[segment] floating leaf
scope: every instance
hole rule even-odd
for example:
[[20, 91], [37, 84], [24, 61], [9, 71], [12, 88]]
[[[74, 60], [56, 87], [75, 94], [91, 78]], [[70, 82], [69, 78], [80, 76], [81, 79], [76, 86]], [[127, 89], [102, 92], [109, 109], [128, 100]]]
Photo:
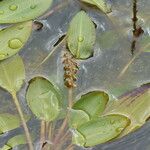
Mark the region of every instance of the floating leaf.
[[20, 117], [15, 115], [7, 114], [0, 114], [0, 131], [1, 129], [2, 133], [5, 133], [6, 132], [14, 129], [20, 127], [21, 123], [20, 121]]
[[9, 150], [19, 145], [22, 145], [27, 143], [26, 140], [25, 135], [18, 135], [14, 137], [9, 140], [8, 141], [6, 145], [4, 145], [4, 147], [0, 150]]
[[31, 33], [32, 26], [32, 22], [30, 21], [28, 22], [20, 23], [13, 26], [7, 28], [1, 31], [0, 32], [0, 60], [6, 59], [7, 58], [15, 54], [24, 46], [28, 39]]
[[58, 115], [60, 110], [59, 109], [59, 102], [60, 100], [58, 96], [59, 94], [56, 90], [54, 86], [51, 83], [51, 82], [46, 79], [42, 77], [37, 77], [33, 79], [30, 82], [29, 86], [27, 90], [27, 94], [26, 96], [28, 104], [30, 108], [37, 118], [42, 119], [40, 120], [50, 121], [54, 120]]
[[17, 55], [13, 57], [4, 61], [1, 61], [0, 64], [0, 86], [11, 93], [19, 91], [23, 84], [23, 82], [25, 78], [25, 71], [23, 62], [20, 56]]
[[110, 5], [107, 4], [106, 0], [80, 0], [82, 1], [89, 4], [96, 6], [102, 11], [105, 13], [110, 13], [111, 12], [111, 8]]
[[84, 136], [80, 134], [82, 133], [80, 133], [76, 130], [72, 130], [72, 143], [80, 146], [84, 146], [84, 145], [86, 141], [84, 137], [82, 137]]
[[52, 2], [52, 0], [24, 0], [26, 1], [20, 0], [4, 0], [0, 2], [0, 12], [1, 10], [0, 19], [0, 23], [14, 23], [21, 22], [37, 18], [39, 16], [45, 12], [50, 6]]
[[25, 135], [18, 135], [10, 139], [7, 143], [7, 146], [8, 144], [11, 148], [15, 148], [13, 147], [20, 145], [28, 143], [26, 141], [26, 139]]
[[5, 147], [0, 148], [0, 150], [11, 150], [11, 147], [6, 145], [3, 146]]
[[131, 121], [131, 122], [130, 126], [127, 127], [121, 135], [122, 136], [123, 136], [129, 133], [142, 126], [150, 116], [150, 84], [148, 84], [141, 86], [141, 87], [130, 92], [124, 95], [117, 100], [116, 100], [109, 102], [108, 106], [107, 107], [104, 114], [106, 115], [113, 114], [118, 114], [127, 116]]
[[69, 27], [67, 35], [67, 41], [68, 47], [71, 52], [76, 58], [85, 59], [89, 57], [93, 54], [93, 46], [95, 42], [96, 37], [96, 33], [94, 23], [92, 21], [84, 11], [80, 11], [80, 12], [76, 14], [76, 15], [72, 20]]
[[129, 126], [129, 120], [125, 116], [117, 115], [111, 115], [107, 116], [101, 117], [95, 120], [90, 121], [80, 126], [77, 130], [85, 137], [86, 141], [84, 146], [87, 147], [95, 146], [95, 145], [99, 144], [104, 143], [116, 137], [125, 129], [128, 124]]
[[80, 110], [82, 110], [87, 113], [90, 117], [91, 118], [99, 117], [103, 112], [109, 99], [108, 95], [106, 93], [99, 91], [92, 91], [94, 92], [90, 92], [82, 96], [81, 97], [73, 106], [73, 109]]
[[82, 110], [78, 110], [70, 109], [69, 112], [69, 116], [70, 118], [69, 123], [72, 128], [76, 128], [83, 124], [84, 123], [89, 121], [90, 119], [88, 115], [89, 114], [87, 114], [83, 111]]

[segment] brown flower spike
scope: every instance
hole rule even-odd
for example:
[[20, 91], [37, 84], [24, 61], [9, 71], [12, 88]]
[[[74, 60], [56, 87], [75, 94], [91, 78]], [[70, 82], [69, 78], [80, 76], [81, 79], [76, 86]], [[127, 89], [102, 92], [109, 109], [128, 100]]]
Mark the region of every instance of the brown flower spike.
[[63, 63], [64, 65], [64, 82], [66, 87], [69, 88], [74, 88], [76, 87], [76, 83], [75, 83], [77, 79], [76, 80], [76, 76], [78, 69], [78, 65], [75, 60], [71, 53], [68, 51], [67, 50], [64, 54], [63, 58], [64, 57]]

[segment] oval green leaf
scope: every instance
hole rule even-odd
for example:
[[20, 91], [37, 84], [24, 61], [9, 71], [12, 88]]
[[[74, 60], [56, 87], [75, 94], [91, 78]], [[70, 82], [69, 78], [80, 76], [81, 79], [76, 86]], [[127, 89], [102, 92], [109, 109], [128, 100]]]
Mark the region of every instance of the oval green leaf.
[[131, 121], [130, 127], [129, 125], [120, 136], [121, 137], [131, 132], [132, 132], [142, 126], [150, 116], [150, 84], [146, 84], [136, 89], [129, 92], [121, 97], [120, 99], [111, 101], [108, 104], [104, 113], [104, 115], [117, 114], [123, 115], [128, 117]]
[[84, 123], [89, 121], [90, 119], [88, 115], [89, 114], [87, 114], [83, 111], [82, 110], [78, 110], [70, 109], [69, 112], [69, 123], [71, 128], [75, 128], [75, 129]]
[[93, 53], [93, 46], [95, 42], [96, 37], [96, 33], [94, 24], [87, 14], [83, 11], [79, 11], [81, 12], [77, 13], [70, 23], [67, 35], [67, 41], [68, 47], [70, 51], [76, 58], [81, 59], [86, 59], [90, 57]]
[[80, 0], [84, 2], [95, 6], [105, 13], [109, 13], [113, 10], [111, 10], [111, 6], [107, 4], [106, 0]]
[[51, 121], [55, 119], [58, 115], [60, 110], [59, 107], [59, 103], [60, 99], [58, 95], [60, 95], [59, 94], [55, 88], [52, 84], [51, 82], [46, 79], [42, 77], [37, 77], [33, 79], [32, 79], [29, 84], [29, 88], [28, 86], [26, 97], [28, 105], [37, 118], [43, 120], [47, 121]]
[[20, 117], [16, 115], [6, 114], [8, 113], [4, 114], [0, 114], [0, 129], [2, 132], [3, 133], [7, 132], [16, 128], [20, 127], [21, 126]]
[[92, 91], [94, 92], [90, 92], [82, 96], [81, 97], [73, 106], [73, 109], [78, 110], [82, 110], [87, 113], [90, 117], [90, 119], [93, 119], [100, 116], [103, 112], [109, 99], [108, 95], [106, 93], [99, 91]]
[[0, 23], [14, 23], [21, 22], [37, 18], [38, 17], [42, 14], [51, 6], [52, 0], [4, 0], [0, 2]]
[[82, 125], [78, 128], [78, 131], [85, 137], [86, 141], [84, 146], [86, 147], [90, 147], [94, 146], [98, 144], [104, 143], [108, 141], [117, 137], [127, 126], [130, 122], [129, 121], [126, 117], [119, 115], [109, 115], [111, 116], [107, 116], [101, 117], [95, 120], [90, 121]]
[[1, 31], [0, 32], [0, 60], [2, 60], [12, 56], [13, 55], [19, 52], [19, 51], [25, 44], [29, 38], [30, 34], [31, 34], [32, 26], [32, 22], [30, 21], [28, 22], [20, 23], [13, 26], [7, 28]]
[[0, 64], [0, 86], [11, 93], [19, 91], [23, 84], [23, 82], [25, 78], [25, 70], [23, 62], [20, 56], [17, 55], [4, 61], [1, 61]]

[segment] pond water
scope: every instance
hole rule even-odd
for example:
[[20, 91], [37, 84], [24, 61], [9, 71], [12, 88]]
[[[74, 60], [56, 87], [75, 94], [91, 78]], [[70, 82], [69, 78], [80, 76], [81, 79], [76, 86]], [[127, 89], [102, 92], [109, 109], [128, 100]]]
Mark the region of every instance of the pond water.
[[[64, 95], [65, 100], [67, 96], [67, 91], [64, 86], [63, 77], [62, 52], [63, 46], [58, 47], [57, 49], [47, 61], [35, 70], [35, 69], [41, 62], [51, 51], [54, 45], [58, 41], [60, 37], [66, 34], [69, 22], [78, 11], [82, 9], [86, 10], [89, 15], [97, 26], [96, 30], [97, 34], [97, 38], [93, 57], [83, 61], [78, 61], [79, 67], [77, 86], [76, 90], [74, 92], [74, 98], [75, 98], [88, 91], [97, 89], [105, 91], [110, 94], [110, 98], [116, 98], [122, 94], [145, 83], [148, 83], [150, 79], [150, 53], [146, 53], [142, 52], [139, 56], [137, 56], [133, 62], [123, 74], [121, 73], [125, 67], [133, 58], [131, 54], [132, 28], [132, 0], [109, 0], [109, 2], [112, 6], [112, 13], [108, 14], [108, 16], [104, 14], [100, 11], [94, 8], [89, 8], [82, 4], [77, 0], [55, 0], [51, 9], [55, 8], [58, 5], [63, 5], [59, 10], [55, 10], [48, 18], [39, 20], [37, 20], [42, 22], [44, 26], [42, 30], [38, 31], [34, 30], [26, 46], [21, 50], [20, 54], [22, 57], [25, 64], [26, 72], [26, 83], [32, 78], [36, 76], [44, 76], [57, 85], [61, 90]], [[135, 132], [121, 139], [94, 147], [93, 150], [150, 150], [150, 124], [148, 121], [144, 126]], [[144, 31], [144, 33], [141, 38], [148, 37], [150, 36], [150, 23], [149, 19], [150, 13], [149, 9], [150, 5], [150, 1], [148, 0], [138, 1], [138, 12], [140, 19], [140, 24]], [[11, 101], [11, 96], [3, 90], [0, 89], [0, 111], [14, 113], [17, 111]], [[27, 84], [25, 84], [20, 93], [19, 96], [20, 101], [26, 113], [30, 113], [26, 105], [24, 94], [26, 90]], [[21, 128], [1, 136], [0, 137], [0, 144], [2, 145], [17, 132], [21, 132]], [[34, 134], [38, 134], [39, 122], [35, 119], [28, 123]], [[137, 51], [135, 51], [135, 56], [141, 48], [141, 40], [139, 40], [137, 44]], [[25, 147], [19, 148], [18, 149], [26, 149]], [[82, 149], [77, 146], [77, 150]]]

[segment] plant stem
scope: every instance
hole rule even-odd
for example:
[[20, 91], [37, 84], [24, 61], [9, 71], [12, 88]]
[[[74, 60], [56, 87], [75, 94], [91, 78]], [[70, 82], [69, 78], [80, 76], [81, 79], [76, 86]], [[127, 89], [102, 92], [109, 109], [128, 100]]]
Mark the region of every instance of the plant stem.
[[47, 56], [43, 59], [41, 63], [37, 65], [33, 71], [36, 71], [40, 66], [46, 62], [57, 49], [66, 41], [67, 37], [66, 35], [63, 40], [62, 38], [62, 42], [61, 40], [60, 42], [57, 46], [53, 47], [53, 48]]
[[[54, 140], [54, 146], [57, 145], [66, 127], [68, 122], [69, 115], [69, 111], [68, 111], [66, 116], [62, 124], [60, 130], [59, 128], [58, 134], [57, 134], [55, 139]], [[72, 108], [73, 100], [73, 88], [69, 88], [68, 91], [68, 106], [70, 110]]]
[[45, 135], [46, 131], [45, 133], [46, 129], [46, 123], [43, 119], [41, 122], [40, 138], [40, 149], [42, 149], [43, 144], [45, 140]]
[[69, 88], [68, 91], [68, 103], [69, 109], [71, 109], [73, 104], [73, 88]]
[[31, 138], [28, 127], [27, 126], [26, 121], [23, 114], [22, 110], [17, 97], [16, 92], [13, 92], [11, 93], [15, 104], [20, 117], [23, 127], [25, 132], [26, 138], [29, 148], [29, 150], [34, 150]]

